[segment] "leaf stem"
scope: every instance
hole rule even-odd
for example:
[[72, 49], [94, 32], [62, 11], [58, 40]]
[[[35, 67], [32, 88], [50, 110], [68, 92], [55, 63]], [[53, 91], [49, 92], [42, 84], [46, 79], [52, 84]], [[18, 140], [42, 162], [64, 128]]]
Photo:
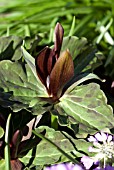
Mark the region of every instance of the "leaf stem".
[[51, 113], [51, 127], [56, 130], [58, 130], [58, 126], [57, 117]]
[[68, 36], [73, 36], [75, 25], [75, 17], [74, 15], [73, 19], [70, 31]]
[[9, 114], [6, 124], [6, 128], [5, 137], [5, 169], [7, 170], [11, 170], [10, 157], [10, 151], [9, 138], [10, 130], [10, 126], [11, 114]]

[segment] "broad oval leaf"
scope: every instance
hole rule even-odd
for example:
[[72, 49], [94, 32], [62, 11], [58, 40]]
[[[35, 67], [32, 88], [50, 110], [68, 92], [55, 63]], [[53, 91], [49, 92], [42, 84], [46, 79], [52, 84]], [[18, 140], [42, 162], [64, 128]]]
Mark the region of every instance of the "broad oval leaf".
[[43, 86], [38, 77], [36, 72], [35, 59], [25, 50], [23, 46], [21, 48], [23, 55], [24, 58], [31, 70], [37, 80], [39, 84], [39, 86]]
[[65, 91], [65, 93], [68, 93], [72, 90], [77, 86], [82, 83], [88, 80], [96, 79], [100, 81], [101, 79], [96, 75], [92, 73], [88, 73], [84, 72], [86, 73], [82, 73], [76, 76], [75, 74], [70, 81], [66, 84], [63, 91]]
[[61, 51], [62, 52], [68, 49], [69, 49], [71, 55], [73, 59], [74, 60], [83, 50], [87, 48], [88, 41], [87, 40], [85, 37], [79, 38], [75, 36], [70, 36], [68, 37], [64, 37], [63, 40]]
[[103, 55], [100, 56], [100, 57], [96, 55], [97, 50], [96, 47], [88, 43], [87, 39], [84, 37], [79, 38], [75, 36], [68, 36], [70, 37], [65, 37], [63, 40], [62, 47], [61, 51], [66, 51], [64, 50], [69, 49], [71, 55], [73, 59], [74, 63], [75, 70], [75, 74], [79, 74], [81, 72], [87, 70], [92, 71], [96, 68], [96, 64], [98, 66], [102, 64]]
[[40, 100], [41, 97], [48, 97], [45, 87], [42, 85], [41, 84], [40, 79], [38, 82], [37, 80], [33, 73], [28, 65], [25, 65], [25, 70], [20, 63], [16, 62], [12, 62], [8, 60], [5, 60], [0, 62], [0, 87], [4, 89], [4, 92], [10, 92], [12, 95], [8, 98], [10, 99], [8, 100], [14, 102], [12, 107], [12, 102], [10, 106], [10, 102], [9, 101], [9, 106], [15, 110], [16, 111], [20, 110], [23, 108], [32, 108], [37, 105], [39, 106], [39, 109], [36, 111], [40, 111], [40, 113], [44, 110], [46, 110], [41, 106], [47, 103]]
[[104, 93], [103, 92], [100, 88], [98, 84], [94, 83], [91, 83], [87, 85], [75, 86], [69, 93], [65, 93], [60, 99], [60, 103], [58, 103], [58, 106], [61, 107], [68, 116], [73, 118], [77, 122], [80, 124], [84, 124], [84, 126], [94, 129], [101, 130], [107, 128], [112, 128], [114, 125], [114, 121], [113, 112], [111, 106], [107, 105], [107, 100]]
[[[75, 158], [76, 156], [81, 157], [83, 154], [76, 149], [77, 148], [76, 145], [80, 143], [81, 144], [79, 148], [79, 150], [84, 152], [88, 153], [88, 148], [91, 144], [82, 139], [81, 141], [80, 139], [78, 140], [71, 137], [71, 136], [64, 132], [64, 133], [59, 132], [61, 131], [56, 131], [53, 129], [46, 126], [41, 126], [38, 128], [34, 130], [39, 133], [43, 131], [45, 128], [46, 132], [45, 137], [49, 139], [53, 142], [60, 148], [70, 155]], [[68, 159], [64, 156], [63, 156], [59, 150], [49, 143], [47, 141], [43, 140], [37, 145], [35, 154], [34, 156], [33, 165], [46, 165], [58, 163], [68, 161]], [[19, 159], [26, 164], [28, 164], [30, 159], [33, 158], [32, 150], [30, 150], [26, 156], [22, 158]]]

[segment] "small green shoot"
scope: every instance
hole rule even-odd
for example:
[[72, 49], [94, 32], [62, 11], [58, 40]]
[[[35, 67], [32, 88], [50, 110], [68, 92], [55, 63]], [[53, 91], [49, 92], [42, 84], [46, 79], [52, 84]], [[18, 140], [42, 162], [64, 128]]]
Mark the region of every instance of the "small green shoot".
[[10, 157], [10, 151], [9, 140], [10, 128], [11, 114], [9, 114], [6, 124], [6, 128], [5, 139], [5, 166], [6, 170], [11, 170]]

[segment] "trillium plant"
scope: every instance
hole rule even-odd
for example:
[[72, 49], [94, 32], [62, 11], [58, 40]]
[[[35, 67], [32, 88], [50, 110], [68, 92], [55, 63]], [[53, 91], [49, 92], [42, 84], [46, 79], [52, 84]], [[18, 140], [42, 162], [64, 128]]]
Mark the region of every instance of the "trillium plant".
[[42, 47], [40, 43], [43, 38], [32, 40], [28, 43], [27, 39], [15, 36], [1, 37], [0, 57], [0, 169], [11, 170], [25, 170], [29, 169], [46, 170], [81, 170], [114, 169], [114, 144], [113, 129], [114, 125], [113, 108], [103, 90], [105, 81], [104, 81], [96, 74], [96, 70], [102, 62], [103, 55], [100, 53], [94, 45], [88, 43], [87, 39], [84, 37], [79, 38], [75, 36], [71, 36], [71, 30], [70, 32], [70, 36], [64, 36], [64, 30], [61, 24], [57, 22], [54, 32], [54, 43], [52, 40], [49, 45], [47, 44]]
[[70, 53], [68, 49], [67, 49], [63, 52], [60, 54], [63, 38], [63, 32], [64, 32], [62, 27], [58, 22], [55, 28], [55, 43], [53, 48], [45, 47], [38, 55], [35, 60], [36, 68], [37, 73], [39, 78], [45, 87], [52, 103], [58, 101], [61, 96], [62, 96], [64, 85], [73, 77], [74, 73], [74, 67], [72, 58]]

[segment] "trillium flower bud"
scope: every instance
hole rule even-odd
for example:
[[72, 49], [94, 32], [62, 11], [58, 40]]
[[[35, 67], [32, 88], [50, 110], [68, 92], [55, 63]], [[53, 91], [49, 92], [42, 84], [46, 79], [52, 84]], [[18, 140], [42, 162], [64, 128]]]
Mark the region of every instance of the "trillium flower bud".
[[63, 88], [68, 81], [73, 77], [74, 73], [74, 67], [72, 58], [68, 49], [61, 53], [60, 51], [61, 49], [63, 39], [63, 35], [64, 31], [62, 27], [58, 22], [55, 28], [55, 41], [53, 49], [49, 48], [48, 46], [43, 49], [38, 55], [35, 60], [36, 70], [38, 77], [45, 87], [50, 98], [51, 98], [51, 102], [55, 102], [58, 101], [62, 94], [62, 92]]

